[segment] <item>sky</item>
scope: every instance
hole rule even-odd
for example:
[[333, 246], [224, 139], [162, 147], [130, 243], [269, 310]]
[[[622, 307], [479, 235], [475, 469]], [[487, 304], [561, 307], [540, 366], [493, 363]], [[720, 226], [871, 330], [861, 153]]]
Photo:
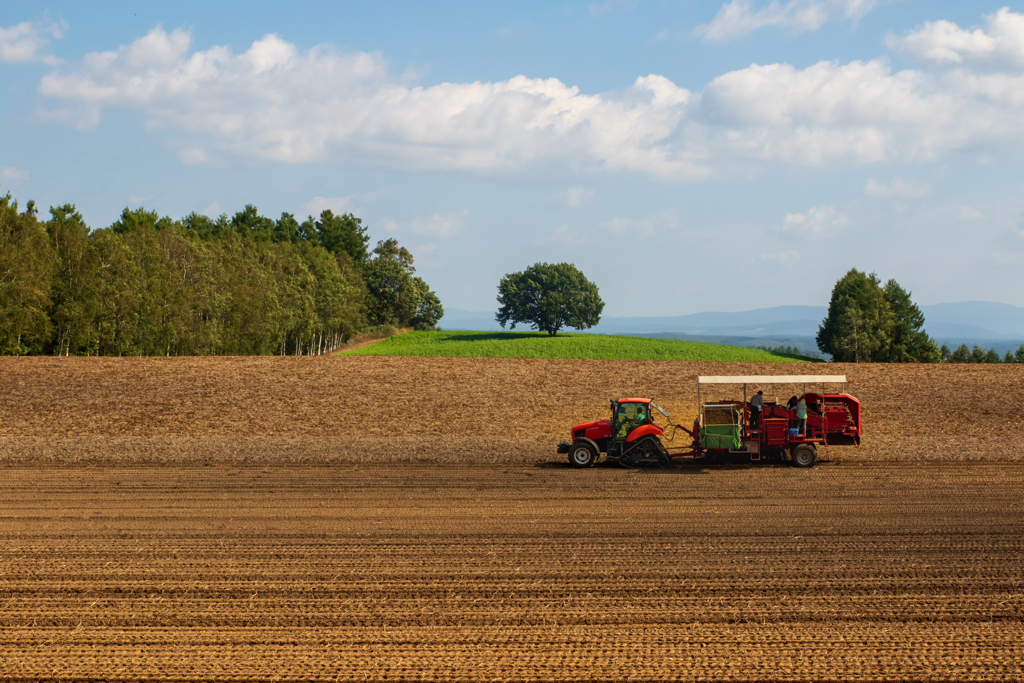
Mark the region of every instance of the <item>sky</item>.
[[852, 267], [897, 280], [921, 304], [979, 300], [1024, 304], [1024, 4], [864, 0], [517, 2], [272, 3], [268, 2], [1, 2], [0, 18], [0, 191], [47, 208], [73, 202], [93, 229], [109, 226], [127, 205], [179, 218], [189, 213], [232, 214], [251, 202], [266, 216], [353, 212], [367, 224], [372, 241], [395, 237], [414, 254], [417, 270], [449, 308], [494, 311], [499, 279], [537, 262], [572, 262], [599, 286], [607, 316], [652, 316], [827, 303], [834, 283]]

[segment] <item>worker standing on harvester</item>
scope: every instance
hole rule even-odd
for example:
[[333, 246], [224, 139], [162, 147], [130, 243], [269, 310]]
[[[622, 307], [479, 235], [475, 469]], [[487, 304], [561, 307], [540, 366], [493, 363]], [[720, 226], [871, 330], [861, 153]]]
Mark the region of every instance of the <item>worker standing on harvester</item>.
[[758, 391], [756, 395], [751, 400], [751, 429], [759, 429], [761, 421], [761, 417], [764, 404], [762, 391]]
[[805, 400], [802, 396], [796, 406], [796, 417], [800, 436], [804, 436], [806, 428], [807, 416], [807, 408]]

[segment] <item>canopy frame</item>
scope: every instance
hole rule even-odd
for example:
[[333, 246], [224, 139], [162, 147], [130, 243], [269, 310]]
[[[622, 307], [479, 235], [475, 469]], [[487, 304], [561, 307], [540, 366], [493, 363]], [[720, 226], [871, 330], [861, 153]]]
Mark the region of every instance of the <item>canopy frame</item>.
[[822, 391], [824, 395], [824, 384], [831, 383], [838, 383], [842, 385], [841, 391], [845, 394], [845, 388], [848, 378], [844, 375], [770, 375], [765, 376], [753, 375], [749, 376], [697, 376], [697, 397], [698, 407], [702, 406], [700, 389], [702, 384], [743, 384], [743, 404], [747, 404], [747, 384], [803, 384], [803, 394], [806, 394], [806, 384], [822, 384]]

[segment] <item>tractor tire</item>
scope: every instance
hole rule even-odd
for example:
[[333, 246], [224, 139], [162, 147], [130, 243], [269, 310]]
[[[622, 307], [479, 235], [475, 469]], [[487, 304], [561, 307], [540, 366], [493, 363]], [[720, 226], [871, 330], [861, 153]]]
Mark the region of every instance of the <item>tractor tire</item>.
[[618, 461], [619, 465], [625, 468], [629, 469], [633, 469], [637, 467], [637, 464], [633, 460], [630, 454], [627, 454], [619, 456]]
[[792, 464], [797, 467], [804, 468], [809, 468], [815, 464], [816, 460], [816, 450], [812, 444], [799, 444], [792, 449], [791, 454]]
[[584, 468], [593, 467], [596, 463], [598, 458], [598, 454], [592, 445], [583, 441], [572, 444], [570, 448], [569, 453], [569, 461], [572, 466], [576, 468]]

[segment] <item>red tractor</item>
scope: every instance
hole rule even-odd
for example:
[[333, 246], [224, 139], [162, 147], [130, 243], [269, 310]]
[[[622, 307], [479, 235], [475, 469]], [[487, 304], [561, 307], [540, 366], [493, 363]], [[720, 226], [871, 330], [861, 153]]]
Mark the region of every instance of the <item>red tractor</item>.
[[[663, 427], [655, 424], [652, 410], [658, 411], [669, 421], [669, 414], [648, 398], [624, 398], [611, 402], [612, 418], [576, 425], [572, 430], [572, 441], [558, 444], [558, 454], [568, 453], [570, 464], [578, 468], [594, 466], [602, 452], [627, 467], [656, 465], [666, 467], [673, 457], [703, 457], [711, 459], [723, 455], [747, 455], [751, 461], [786, 460], [799, 467], [810, 467], [816, 462], [818, 446], [859, 445], [861, 436], [861, 406], [858, 400], [845, 392], [846, 376], [798, 376], [698, 377], [697, 395], [700, 411], [691, 429], [670, 423]], [[762, 409], [747, 400], [747, 387], [751, 384], [762, 386], [771, 384], [804, 385], [796, 406], [780, 404], [778, 400], [764, 400]], [[744, 384], [743, 401], [727, 399], [700, 404], [701, 387], [710, 384]], [[689, 443], [683, 446], [665, 446], [665, 430], [671, 430], [666, 440], [671, 444], [678, 430], [687, 434]], [[825, 393], [825, 383], [841, 383], [844, 389], [839, 393]], [[806, 384], [822, 384], [822, 392], [806, 392]]]

